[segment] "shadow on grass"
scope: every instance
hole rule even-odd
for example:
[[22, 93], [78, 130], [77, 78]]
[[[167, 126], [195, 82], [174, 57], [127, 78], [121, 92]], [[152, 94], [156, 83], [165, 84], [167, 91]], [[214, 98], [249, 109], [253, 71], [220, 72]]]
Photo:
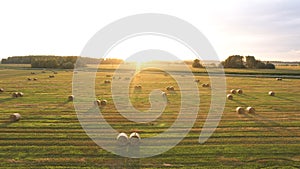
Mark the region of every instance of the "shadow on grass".
[[277, 95], [273, 96], [279, 99], [293, 102], [300, 103], [299, 101], [294, 100], [282, 97], [283, 96], [275, 96]]
[[238, 96], [244, 97], [250, 99], [256, 99], [258, 98], [245, 94], [241, 94]]
[[249, 119], [250, 120], [254, 120], [255, 123], [259, 125], [259, 127], [263, 127], [270, 132], [274, 132], [280, 134], [282, 136], [291, 136], [293, 137], [298, 134], [292, 133], [296, 131], [294, 131], [286, 128], [279, 123], [273, 120], [271, 120], [256, 113], [254, 114], [243, 114], [244, 117]]
[[9, 101], [15, 99], [13, 98], [4, 98], [6, 99], [1, 99], [0, 102], [1, 103]]
[[0, 124], [0, 128], [4, 128], [8, 126], [13, 123], [15, 123], [9, 120], [5, 121], [4, 123]]
[[246, 107], [248, 105], [240, 101], [233, 99], [232, 101], [240, 105], [242, 105]]

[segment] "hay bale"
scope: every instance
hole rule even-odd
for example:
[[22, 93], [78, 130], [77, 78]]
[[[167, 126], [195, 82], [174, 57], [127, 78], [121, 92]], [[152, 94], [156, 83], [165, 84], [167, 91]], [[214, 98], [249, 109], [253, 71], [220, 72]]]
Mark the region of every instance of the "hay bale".
[[12, 113], [14, 114], [10, 115], [10, 121], [13, 122], [19, 121], [21, 119], [21, 115], [18, 113]]
[[59, 73], [55, 71], [52, 73], [57, 74]]
[[74, 95], [70, 95], [69, 97], [68, 95], [68, 101], [73, 101], [74, 99]]
[[161, 93], [162, 97], [166, 98], [167, 96], [168, 95], [164, 92]]
[[175, 88], [173, 86], [169, 86], [165, 89], [167, 89], [167, 91], [175, 91]]
[[52, 75], [49, 75], [49, 78], [54, 78], [56, 76]]
[[241, 89], [237, 89], [236, 93], [237, 92], [239, 94], [243, 94], [243, 90]]
[[233, 96], [230, 94], [228, 94], [227, 97], [228, 100], [233, 100]]
[[199, 83], [200, 83], [200, 80], [199, 79], [195, 79], [194, 82]]
[[25, 95], [21, 92], [17, 92], [17, 97], [23, 97]]
[[15, 98], [19, 97], [18, 96], [18, 92], [14, 92], [13, 94], [12, 92], [12, 97]]
[[119, 133], [117, 137], [117, 141], [118, 145], [124, 146], [128, 144], [129, 142], [128, 136], [124, 133]]
[[136, 90], [142, 90], [142, 86], [141, 85], [137, 85], [133, 88]]
[[32, 80], [36, 81], [39, 79], [35, 78]]
[[4, 89], [2, 88], [0, 88], [0, 93], [4, 92]]
[[107, 105], [107, 100], [101, 100], [100, 102], [100, 106], [103, 107]]
[[42, 71], [42, 73], [46, 73], [46, 71]]
[[110, 84], [112, 82], [109, 80], [105, 80], [104, 83], [106, 84]]
[[234, 89], [233, 89], [231, 90], [230, 91], [231, 94], [236, 94], [238, 92]]
[[35, 72], [31, 72], [31, 74], [37, 74]]
[[271, 91], [269, 91], [268, 95], [269, 93], [269, 96], [275, 96], [275, 92]]
[[141, 139], [139, 134], [136, 132], [132, 132], [134, 133], [131, 133], [129, 137], [129, 141], [131, 145], [138, 145], [139, 144]]
[[282, 81], [282, 78], [276, 78], [277, 81]]
[[101, 102], [100, 100], [96, 100], [95, 102], [94, 100], [94, 105], [96, 106], [100, 106]]
[[33, 80], [31, 78], [27, 78], [28, 82], [29, 81]]
[[241, 107], [237, 107], [236, 110], [237, 113], [240, 114], [244, 114], [245, 113], [245, 109]]
[[247, 113], [251, 114], [255, 114], [255, 109], [252, 107], [247, 107], [246, 109]]
[[210, 85], [208, 84], [202, 84], [202, 87], [210, 87]]

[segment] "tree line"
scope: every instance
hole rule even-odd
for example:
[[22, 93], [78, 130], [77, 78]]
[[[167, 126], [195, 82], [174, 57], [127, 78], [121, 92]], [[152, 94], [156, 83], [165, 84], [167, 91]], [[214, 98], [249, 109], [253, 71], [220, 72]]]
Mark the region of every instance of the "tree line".
[[119, 59], [109, 59], [111, 58], [106, 59], [102, 59], [83, 57], [80, 58], [80, 62], [76, 60], [80, 57], [78, 56], [63, 56], [43, 55], [31, 55], [29, 56], [16, 56], [8, 57], [7, 59], [3, 59], [1, 60], [1, 64], [31, 64], [32, 69], [33, 68], [47, 68], [68, 69], [73, 69], [76, 63], [76, 61], [78, 66], [85, 66], [88, 64], [99, 64], [97, 63], [106, 64], [119, 64], [123, 62], [123, 60]]
[[[225, 68], [237, 68], [244, 69], [242, 68], [255, 69], [275, 69], [275, 65], [269, 62], [263, 62], [259, 60], [256, 60], [254, 56], [248, 56], [232, 55], [233, 56], [229, 56], [225, 61], [221, 62], [221, 65], [218, 66], [222, 66]], [[192, 67], [196, 68], [200, 68], [204, 67], [201, 63], [199, 59], [195, 59], [193, 63], [192, 62]]]

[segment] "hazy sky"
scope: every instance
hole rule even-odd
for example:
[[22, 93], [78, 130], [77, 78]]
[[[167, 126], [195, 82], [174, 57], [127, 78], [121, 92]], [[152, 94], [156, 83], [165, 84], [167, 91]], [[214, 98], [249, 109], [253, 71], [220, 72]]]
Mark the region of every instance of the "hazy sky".
[[197, 27], [209, 40], [222, 60], [233, 54], [248, 55], [253, 55], [262, 60], [279, 60], [300, 61], [300, 1], [296, 0], [227, 0], [223, 1], [211, 0], [207, 1], [189, 0], [151, 0], [147, 1], [135, 0], [114, 0], [106, 1], [72, 0], [68, 1], [50, 0], [39, 1], [41, 0], [8, 0], [6, 1], [0, 1], [0, 20], [1, 24], [0, 31], [0, 58], [5, 58], [9, 56], [20, 55], [50, 54], [53, 55], [79, 55], [87, 41], [99, 30], [106, 25], [116, 20], [126, 16], [143, 13], [160, 13], [172, 15], [185, 20]]

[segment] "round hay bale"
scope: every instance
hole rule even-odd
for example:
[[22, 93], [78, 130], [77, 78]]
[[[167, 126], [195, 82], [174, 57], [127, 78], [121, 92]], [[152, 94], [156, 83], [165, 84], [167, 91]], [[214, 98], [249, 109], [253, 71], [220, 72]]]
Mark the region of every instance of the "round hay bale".
[[230, 91], [231, 94], [236, 94], [238, 92], [234, 89], [233, 89], [231, 90]]
[[228, 94], [227, 97], [228, 100], [233, 100], [233, 96], [230, 94]]
[[200, 80], [199, 79], [195, 79], [194, 82], [199, 83], [200, 83]]
[[100, 106], [101, 102], [100, 100], [95, 100], [97, 101], [94, 101], [95, 106]]
[[0, 93], [4, 92], [4, 89], [2, 88], [0, 88]]
[[237, 89], [236, 93], [237, 92], [239, 94], [243, 94], [243, 90], [241, 89]]
[[131, 145], [138, 145], [139, 144], [141, 139], [139, 134], [135, 132], [131, 133], [129, 137], [129, 141]]
[[70, 95], [69, 97], [68, 95], [68, 101], [73, 101], [74, 99], [74, 95]]
[[275, 92], [271, 91], [267, 94], [269, 94], [269, 96], [275, 96]]
[[167, 91], [175, 91], [175, 88], [173, 86], [169, 86], [165, 89], [167, 89]]
[[106, 84], [110, 84], [112, 82], [109, 80], [105, 80], [104, 83]]
[[35, 78], [32, 80], [36, 81], [39, 79]]
[[237, 113], [240, 114], [244, 114], [245, 113], [245, 109], [241, 107], [237, 107], [236, 110]]
[[25, 95], [21, 92], [17, 92], [17, 96], [19, 97], [23, 97]]
[[12, 97], [15, 98], [19, 97], [18, 96], [18, 92], [14, 92], [13, 94], [12, 92]]
[[33, 80], [31, 78], [27, 78], [28, 82], [29, 81]]
[[161, 93], [162, 97], [166, 98], [167, 96], [168, 95], [164, 92]]
[[107, 100], [101, 100], [100, 105], [102, 107], [106, 106], [107, 104]]
[[129, 143], [129, 139], [127, 135], [124, 133], [119, 133], [117, 137], [117, 141], [118, 145], [124, 146], [128, 144]]
[[14, 114], [10, 115], [10, 121], [13, 122], [19, 121], [21, 119], [21, 115], [18, 113], [12, 113]]
[[210, 85], [208, 84], [202, 84], [202, 87], [210, 87]]
[[282, 78], [276, 78], [277, 81], [282, 81]]
[[252, 107], [247, 107], [246, 110], [249, 114], [255, 114], [255, 109]]
[[52, 73], [57, 74], [59, 73], [54, 71], [54, 72]]
[[31, 74], [37, 74], [35, 72], [31, 72]]
[[133, 88], [136, 90], [142, 90], [142, 86], [141, 85], [137, 85]]

